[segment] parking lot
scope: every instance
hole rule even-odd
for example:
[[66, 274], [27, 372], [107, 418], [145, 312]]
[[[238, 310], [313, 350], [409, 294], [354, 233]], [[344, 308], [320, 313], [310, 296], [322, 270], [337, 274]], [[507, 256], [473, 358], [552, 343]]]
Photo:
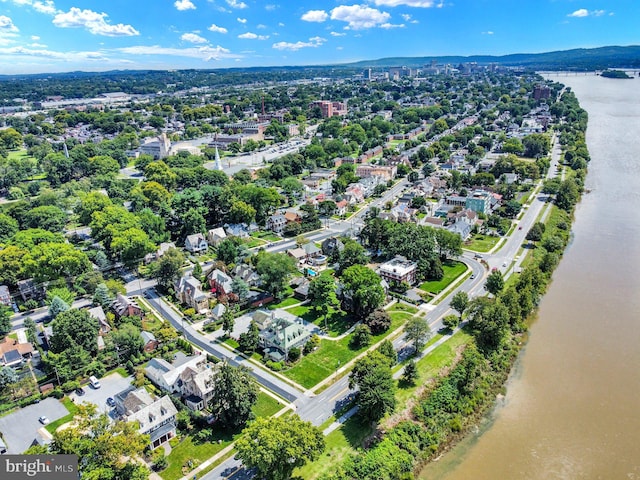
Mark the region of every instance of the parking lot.
[[6, 416], [0, 418], [0, 429], [7, 447], [9, 454], [20, 454], [30, 447], [37, 435], [37, 431], [44, 426], [38, 420], [40, 416], [45, 415], [52, 422], [68, 414], [67, 409], [56, 399], [50, 397], [38, 403], [28, 406]]
[[95, 389], [88, 384], [83, 386], [85, 395], [79, 396], [74, 392], [68, 396], [76, 403], [86, 402], [95, 404], [98, 408], [99, 412], [109, 413], [111, 409], [106, 402], [107, 397], [113, 397], [118, 393], [130, 386], [132, 379], [130, 376], [125, 378], [121, 377], [118, 373], [114, 373], [99, 379], [101, 384], [101, 388]]

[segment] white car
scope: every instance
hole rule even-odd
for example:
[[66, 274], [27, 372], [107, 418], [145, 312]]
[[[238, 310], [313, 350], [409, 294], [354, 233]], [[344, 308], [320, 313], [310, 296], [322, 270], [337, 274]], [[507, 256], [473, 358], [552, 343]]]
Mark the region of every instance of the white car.
[[39, 422], [44, 425], [46, 425], [50, 423], [50, 421], [47, 416], [44, 415], [39, 417]]

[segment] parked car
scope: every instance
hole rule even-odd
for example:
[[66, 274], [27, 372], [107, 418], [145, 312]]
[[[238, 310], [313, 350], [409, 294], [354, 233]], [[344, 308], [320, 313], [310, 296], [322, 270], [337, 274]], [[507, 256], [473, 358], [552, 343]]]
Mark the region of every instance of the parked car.
[[113, 398], [112, 397], [108, 397], [106, 400], [107, 405], [111, 407], [115, 407], [115, 402]]
[[80, 387], [76, 389], [75, 390], [76, 395], [81, 396], [85, 395], [85, 392], [83, 388], [81, 387]]
[[43, 415], [39, 417], [39, 422], [44, 425], [46, 425], [50, 423], [50, 421], [47, 416]]

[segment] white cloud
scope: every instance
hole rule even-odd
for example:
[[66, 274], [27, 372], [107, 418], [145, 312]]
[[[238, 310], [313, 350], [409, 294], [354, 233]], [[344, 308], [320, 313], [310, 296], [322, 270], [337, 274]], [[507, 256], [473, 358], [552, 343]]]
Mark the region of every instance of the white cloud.
[[212, 47], [213, 46], [190, 47], [182, 49], [178, 48], [169, 48], [156, 45], [152, 46], [134, 46], [115, 49], [115, 51], [126, 54], [135, 55], [147, 55], [176, 56], [201, 59], [205, 61], [216, 60], [220, 60], [226, 58], [241, 58], [241, 56], [232, 53], [227, 49], [220, 46]]
[[326, 21], [329, 17], [326, 11], [322, 10], [311, 10], [301, 15], [301, 20], [309, 22], [318, 22], [318, 23]]
[[201, 36], [194, 33], [185, 33], [180, 37], [182, 41], [184, 41], [196, 44], [204, 44], [209, 42], [206, 39]]
[[346, 36], [346, 33], [343, 33], [332, 31], [331, 30], [330, 35], [331, 35], [335, 37]]
[[579, 9], [568, 15], [570, 17], [575, 17], [579, 18], [582, 17], [586, 17], [589, 15], [589, 11], [587, 9], [581, 8], [583, 9]]
[[266, 25], [262, 24], [258, 24], [256, 27], [256, 28], [261, 29], [266, 29], [267, 27]]
[[278, 6], [271, 4], [269, 4], [265, 6], [265, 10], [270, 11], [272, 11], [276, 9], [277, 7]]
[[235, 0], [226, 0], [226, 2], [230, 7], [238, 9], [244, 9], [248, 7], [247, 4], [241, 1]]
[[0, 34], [16, 34], [19, 30], [14, 24], [11, 18], [0, 14]]
[[35, 42], [33, 43], [28, 45], [29, 47], [34, 48], [47, 48], [48, 46], [44, 44], [40, 44], [40, 43]]
[[312, 37], [306, 42], [299, 41], [295, 43], [285, 42], [280, 42], [272, 44], [272, 48], [279, 50], [283, 50], [296, 51], [303, 48], [316, 48], [322, 45], [325, 41], [327, 40], [321, 37]]
[[54, 4], [52, 0], [1, 0], [4, 2], [10, 1], [15, 4], [20, 5], [24, 5], [32, 7], [35, 10], [40, 13], [52, 15], [60, 12], [56, 9]]
[[40, 37], [36, 35], [33, 35], [30, 37], [32, 41], [39, 41], [40, 39]]
[[279, 22], [278, 25], [279, 27], [283, 27], [286, 25], [282, 22]]
[[175, 8], [180, 11], [183, 11], [192, 9], [196, 9], [196, 6], [190, 1], [192, 0], [176, 0], [174, 3]]
[[247, 23], [247, 19], [238, 17], [237, 20], [238, 22], [242, 24], [246, 24]]
[[387, 6], [392, 7], [403, 6], [423, 8], [430, 8], [434, 6], [434, 0], [373, 0], [373, 3], [377, 6]]
[[415, 24], [419, 23], [419, 21], [415, 19], [414, 20], [410, 14], [403, 14], [401, 15], [405, 22]]
[[106, 19], [108, 15], [104, 13], [98, 13], [87, 9], [81, 10], [76, 7], [72, 7], [67, 13], [61, 12], [57, 13], [53, 20], [54, 25], [61, 28], [85, 28], [92, 34], [115, 37], [118, 36], [136, 36], [140, 34], [135, 28], [130, 25], [118, 24], [113, 25], [108, 23]]
[[56, 59], [66, 61], [74, 61], [81, 60], [85, 61], [89, 60], [98, 61], [104, 61], [109, 59], [101, 52], [88, 51], [74, 52], [60, 52], [43, 49], [27, 48], [20, 46], [13, 47], [4, 49], [0, 52], [0, 56], [20, 56]]
[[380, 25], [380, 28], [387, 29], [401, 28], [405, 28], [405, 24], [397, 24], [385, 23]]
[[246, 33], [238, 35], [238, 38], [243, 39], [250, 39], [265, 40], [269, 38], [269, 35], [258, 35], [252, 32], [246, 32]]
[[481, 33], [481, 34], [486, 35], [492, 35], [495, 33], [492, 31], [484, 31], [482, 32]]
[[215, 25], [217, 24], [213, 24], [207, 29], [213, 32], [224, 34], [228, 33], [228, 31], [226, 28]]
[[595, 10], [591, 12], [593, 16], [602, 16], [607, 12], [604, 10]]
[[380, 11], [363, 5], [352, 5], [350, 6], [342, 5], [335, 8], [331, 11], [331, 19], [343, 21], [348, 23], [348, 28], [353, 30], [372, 28], [387, 23], [391, 17], [389, 13]]

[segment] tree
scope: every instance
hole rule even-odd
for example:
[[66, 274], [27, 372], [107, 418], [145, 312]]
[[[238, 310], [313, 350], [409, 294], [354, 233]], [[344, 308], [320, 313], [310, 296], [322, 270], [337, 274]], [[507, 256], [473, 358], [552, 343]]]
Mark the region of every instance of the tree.
[[0, 213], [0, 242], [5, 242], [9, 239], [16, 233], [19, 231], [19, 225], [17, 221], [13, 218], [5, 214]]
[[234, 311], [230, 308], [226, 308], [221, 318], [222, 322], [222, 328], [226, 335], [230, 337], [233, 331], [235, 323], [235, 316]]
[[382, 418], [386, 413], [393, 411], [396, 402], [395, 397], [396, 386], [392, 376], [390, 359], [377, 351], [373, 351], [356, 362], [349, 378], [349, 386], [359, 390], [356, 402], [361, 416], [369, 421], [376, 422]]
[[154, 276], [157, 280], [159, 285], [166, 290], [173, 286], [180, 275], [180, 271], [185, 259], [184, 254], [179, 250], [175, 248], [170, 248], [165, 253], [157, 262], [154, 271]]
[[408, 342], [413, 342], [414, 348], [414, 353], [417, 354], [431, 337], [432, 333], [428, 321], [425, 317], [412, 317], [407, 323], [405, 327], [405, 336]]
[[331, 275], [327, 274], [321, 274], [323, 275], [316, 276], [310, 283], [308, 291], [308, 297], [316, 310], [324, 317], [325, 323], [325, 329], [327, 329], [326, 321], [328, 313], [333, 308], [335, 308], [340, 304], [336, 296], [336, 288], [335, 281]]
[[39, 228], [53, 232], [62, 232], [66, 223], [67, 215], [61, 208], [53, 205], [43, 205], [29, 210], [26, 214], [25, 222], [27, 227], [32, 228]]
[[218, 259], [227, 264], [235, 263], [240, 252], [240, 245], [242, 244], [242, 240], [238, 237], [232, 236], [226, 238], [219, 243], [216, 249], [216, 254]]
[[370, 345], [371, 341], [371, 330], [367, 325], [363, 324], [358, 324], [355, 328], [350, 341], [350, 346], [356, 349], [359, 349]]
[[0, 334], [5, 334], [11, 331], [12, 327], [11, 318], [12, 312], [11, 308], [7, 307], [3, 305], [0, 305]]
[[260, 274], [264, 285], [271, 291], [276, 298], [280, 298], [284, 291], [287, 285], [289, 277], [296, 269], [295, 261], [289, 255], [282, 253], [269, 253], [265, 252], [259, 258], [256, 267], [257, 274]]
[[390, 327], [391, 323], [391, 318], [387, 311], [382, 309], [376, 309], [365, 318], [364, 322], [371, 330], [372, 334], [377, 335], [385, 331]]
[[260, 418], [248, 426], [241, 437], [236, 442], [236, 457], [241, 460], [246, 467], [256, 469], [260, 477], [272, 480], [289, 480], [295, 468], [301, 467], [308, 461], [313, 461], [320, 457], [325, 448], [325, 441], [321, 431], [309, 422], [302, 421], [297, 415], [285, 417], [278, 417]]
[[345, 304], [349, 306], [349, 310], [353, 311], [358, 318], [365, 318], [384, 303], [386, 297], [385, 292], [381, 284], [381, 279], [373, 270], [361, 265], [355, 265], [346, 269], [343, 273], [341, 279]]
[[53, 334], [51, 338], [51, 349], [54, 353], [58, 353], [79, 348], [87, 352], [95, 354], [97, 351], [97, 339], [99, 328], [98, 320], [90, 316], [87, 310], [67, 310], [57, 315], [52, 325], [53, 330]]
[[241, 334], [238, 339], [239, 349], [246, 353], [252, 354], [259, 346], [259, 329], [255, 321], [252, 320], [250, 324], [249, 328], [247, 332]]
[[495, 270], [488, 276], [485, 285], [487, 291], [495, 296], [500, 292], [501, 292], [504, 287], [504, 280], [502, 274], [499, 270]]
[[106, 284], [102, 283], [99, 283], [93, 296], [93, 301], [96, 305], [100, 305], [103, 309], [108, 307], [113, 301], [113, 297]]
[[452, 330], [458, 326], [460, 322], [461, 318], [461, 317], [458, 316], [453, 314], [452, 315], [448, 315], [443, 318], [443, 325], [448, 328]]
[[338, 257], [337, 261], [338, 265], [336, 271], [338, 275], [348, 268], [354, 265], [365, 265], [368, 263], [369, 259], [363, 246], [357, 242], [352, 240], [345, 240], [344, 245], [344, 249], [338, 253]]
[[144, 346], [144, 341], [140, 335], [140, 329], [128, 321], [127, 323], [122, 323], [119, 328], [111, 333], [111, 338], [118, 352], [120, 363], [126, 363], [130, 358], [138, 355], [142, 350]]
[[541, 222], [536, 222], [529, 230], [526, 236], [526, 240], [534, 242], [537, 242], [541, 240], [545, 230], [545, 224]]
[[404, 368], [402, 379], [404, 383], [411, 385], [415, 385], [416, 380], [417, 380], [419, 375], [415, 361], [412, 359], [410, 359]]
[[231, 223], [244, 223], [248, 225], [252, 223], [255, 219], [256, 212], [255, 208], [247, 203], [240, 200], [237, 200], [232, 203], [231, 208], [228, 215], [228, 221]]
[[463, 291], [458, 291], [453, 297], [449, 305], [460, 314], [460, 319], [462, 319], [463, 314], [467, 307], [469, 302], [469, 298], [467, 292]]
[[550, 141], [548, 136], [543, 134], [532, 134], [527, 136], [522, 139], [522, 144], [524, 148], [524, 156], [531, 158], [535, 158], [547, 155], [550, 149]]
[[232, 281], [232, 290], [234, 294], [238, 296], [238, 299], [242, 302], [247, 299], [250, 289], [248, 284], [242, 278], [238, 277], [234, 277]]
[[391, 341], [389, 340], [384, 340], [377, 350], [389, 359], [392, 365], [396, 365], [398, 358], [397, 353]]
[[253, 417], [252, 409], [257, 401], [259, 389], [258, 385], [248, 368], [243, 366], [235, 367], [223, 362], [214, 374], [213, 383], [216, 387], [208, 406], [218, 422], [226, 429], [239, 430]]
[[139, 425], [135, 422], [113, 421], [104, 413], [98, 414], [96, 405], [83, 403], [77, 406], [77, 412], [71, 426], [53, 433], [53, 440], [48, 447], [48, 453], [55, 454], [75, 454], [80, 460], [78, 473], [84, 478], [99, 479], [124, 478], [131, 480], [143, 480], [148, 478], [149, 470], [136, 459], [143, 457], [143, 453], [149, 444], [149, 437], [139, 433]]
[[149, 238], [145, 231], [139, 228], [130, 228], [113, 236], [111, 244], [111, 249], [114, 255], [118, 256], [125, 264], [132, 265], [142, 260], [146, 254], [156, 252], [156, 246]]
[[4, 389], [8, 385], [15, 383], [19, 380], [19, 376], [15, 370], [11, 367], [0, 367], [0, 390]]
[[70, 306], [63, 300], [59, 296], [54, 296], [49, 307], [49, 314], [53, 320], [60, 314], [70, 309]]

